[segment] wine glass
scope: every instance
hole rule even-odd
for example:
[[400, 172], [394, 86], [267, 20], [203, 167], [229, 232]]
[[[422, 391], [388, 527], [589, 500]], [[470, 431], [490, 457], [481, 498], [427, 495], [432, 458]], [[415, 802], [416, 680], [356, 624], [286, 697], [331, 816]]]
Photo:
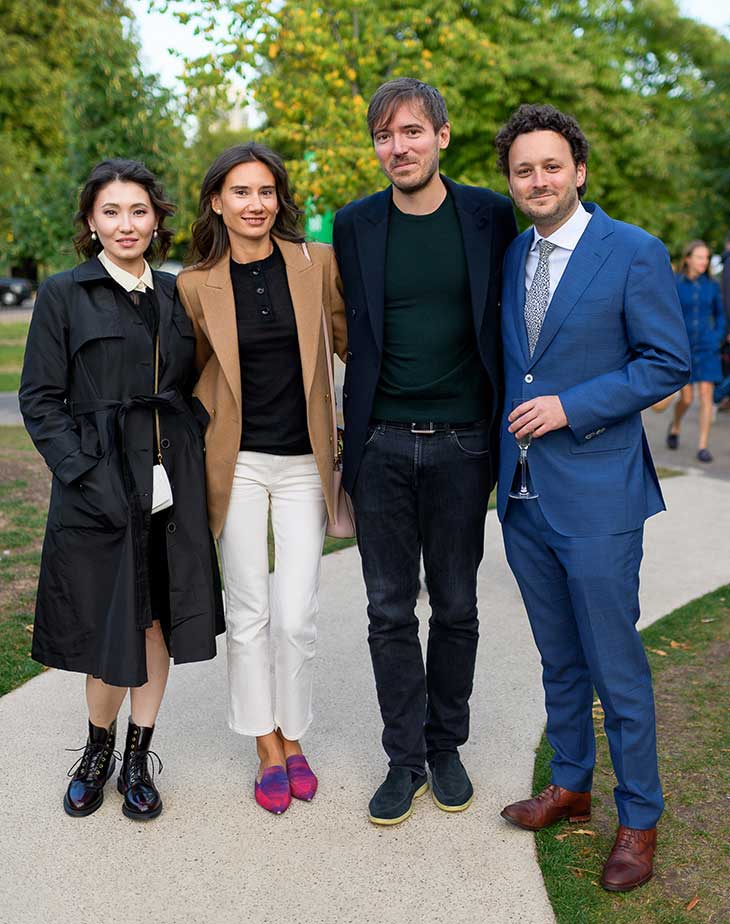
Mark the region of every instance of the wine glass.
[[[519, 490], [512, 490], [509, 494], [509, 498], [524, 500], [538, 498], [538, 493], [530, 490], [527, 484], [527, 452], [532, 440], [532, 434], [530, 433], [518, 438], [516, 437], [520, 453], [521, 481]], [[514, 399], [512, 402], [512, 410], [524, 403], [524, 399]]]

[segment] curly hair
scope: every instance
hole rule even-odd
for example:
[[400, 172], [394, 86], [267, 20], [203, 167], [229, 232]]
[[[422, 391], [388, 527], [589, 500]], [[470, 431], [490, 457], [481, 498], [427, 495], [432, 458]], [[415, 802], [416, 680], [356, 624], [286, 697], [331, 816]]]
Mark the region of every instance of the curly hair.
[[[589, 151], [589, 144], [578, 123], [572, 116], [566, 114], [547, 104], [522, 104], [512, 115], [496, 136], [495, 145], [497, 152], [497, 166], [501, 173], [509, 178], [509, 151], [516, 138], [520, 135], [536, 131], [551, 131], [560, 134], [568, 143], [571, 149], [573, 160], [576, 166], [583, 164], [587, 166]], [[585, 181], [578, 189], [578, 194], [582, 197], [587, 189]]]
[[192, 228], [192, 240], [187, 262], [197, 269], [208, 269], [221, 259], [230, 248], [228, 233], [222, 217], [214, 212], [212, 205], [212, 196], [221, 193], [227, 175], [235, 167], [242, 163], [259, 162], [268, 167], [274, 177], [279, 210], [273, 225], [272, 233], [284, 240], [300, 243], [305, 239], [300, 226], [303, 212], [297, 205], [294, 199], [287, 170], [281, 157], [270, 148], [260, 143], [250, 141], [225, 149], [215, 160], [205, 175], [200, 192], [198, 217]]
[[116, 181], [135, 183], [145, 189], [158, 219], [157, 236], [153, 238], [144, 255], [146, 259], [164, 261], [172, 243], [174, 232], [164, 226], [165, 219], [175, 213], [175, 206], [166, 199], [162, 186], [153, 174], [140, 162], [127, 159], [116, 158], [100, 162], [92, 170], [80, 194], [78, 210], [74, 218], [78, 231], [72, 240], [78, 255], [89, 258], [99, 253], [104, 248], [100, 241], [93, 237], [87, 220], [92, 213], [97, 196], [105, 186]]

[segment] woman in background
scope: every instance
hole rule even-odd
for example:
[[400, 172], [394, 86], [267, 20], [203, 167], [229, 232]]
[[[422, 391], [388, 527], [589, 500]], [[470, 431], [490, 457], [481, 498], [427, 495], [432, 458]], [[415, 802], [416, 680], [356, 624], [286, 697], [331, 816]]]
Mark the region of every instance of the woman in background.
[[689, 337], [692, 370], [689, 384], [683, 387], [674, 406], [673, 419], [666, 439], [668, 448], [677, 449], [679, 444], [681, 420], [693, 401], [695, 387], [699, 395], [699, 437], [697, 459], [703, 463], [711, 463], [713, 459], [708, 447], [709, 434], [712, 421], [714, 384], [722, 379], [720, 351], [726, 333], [724, 313], [719, 285], [709, 276], [710, 250], [704, 241], [694, 239], [684, 248], [680, 270], [677, 276], [677, 288]]
[[[148, 259], [165, 257], [173, 234], [163, 224], [173, 211], [154, 175], [139, 162], [118, 159], [101, 162], [92, 171], [80, 195], [75, 246], [86, 262], [46, 280], [39, 289], [28, 337], [19, 397], [26, 428], [53, 473], [49, 512], [41, 562], [32, 648], [33, 658], [48, 666], [86, 674], [88, 738], [82, 755], [72, 769], [63, 807], [70, 816], [88, 816], [102, 806], [104, 786], [115, 770], [116, 716], [130, 687], [131, 711], [118, 787], [124, 798], [122, 812], [131, 819], [146, 820], [159, 816], [163, 804], [150, 772], [152, 734], [168, 677], [170, 654], [177, 663], [210, 659], [216, 655], [215, 635], [223, 630], [221, 593], [214, 550], [207, 524], [202, 438], [194, 416], [183, 396], [191, 387], [195, 344], [191, 322], [174, 301], [174, 276], [150, 270]], [[153, 462], [163, 466], [172, 489], [154, 498], [159, 511], [153, 513]]]
[[[329, 341], [343, 358], [346, 350], [345, 317], [336, 262], [330, 245], [305, 245], [285, 166], [277, 154], [261, 144], [247, 143], [227, 149], [211, 164], [201, 187], [199, 217], [193, 228], [193, 267], [178, 276], [178, 293], [194, 325], [197, 342], [196, 363], [200, 376], [195, 392], [211, 417], [206, 434], [206, 467], [211, 528], [219, 541], [225, 586], [229, 683], [228, 722], [235, 733], [255, 737], [260, 765], [253, 790], [258, 804], [277, 815], [285, 811], [293, 797], [311, 801], [318, 783], [299, 745], [312, 720], [311, 694], [320, 562], [328, 510], [333, 512], [333, 435], [327, 368], [333, 357], [326, 352], [322, 321], [323, 307]], [[269, 514], [274, 534], [275, 568], [270, 596], [267, 538]]]

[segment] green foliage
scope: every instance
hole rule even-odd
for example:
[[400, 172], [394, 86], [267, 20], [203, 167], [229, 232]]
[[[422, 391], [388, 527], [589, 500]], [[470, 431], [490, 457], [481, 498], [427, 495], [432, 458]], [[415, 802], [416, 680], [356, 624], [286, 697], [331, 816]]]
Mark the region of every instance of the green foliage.
[[119, 0], [5, 0], [0, 28], [0, 39], [8, 50], [0, 70], [0, 124], [3, 142], [0, 149], [0, 263], [38, 262], [47, 272], [73, 264], [74, 256], [70, 241], [78, 191], [94, 163], [112, 156], [137, 158], [164, 179], [178, 180], [177, 162], [182, 159], [184, 144], [180, 118], [168, 93], [142, 71], [138, 57], [139, 45], [125, 4]]
[[[212, 42], [211, 54], [189, 66], [192, 95], [217, 92], [233, 76], [243, 81], [267, 119], [260, 135], [285, 156], [302, 201], [312, 195], [319, 209], [334, 208], [383, 186], [365, 127], [366, 100], [383, 80], [400, 75], [418, 76], [441, 88], [447, 98], [454, 130], [452, 145], [443, 158], [444, 169], [455, 179], [507, 189], [494, 164], [493, 136], [519, 103], [547, 101], [577, 116], [592, 144], [589, 192], [616, 217], [637, 223], [662, 236], [673, 249], [703, 225], [713, 230], [730, 223], [730, 195], [720, 199], [714, 194], [730, 184], [722, 137], [727, 145], [727, 62], [730, 43], [713, 30], [680, 16], [675, 0], [567, 0], [558, 4], [544, 0], [337, 0], [303, 0], [297, 4], [272, 0], [202, 0], [195, 6], [200, 28], [211, 34], [224, 13], [231, 19], [224, 39]], [[707, 164], [717, 168], [708, 187]], [[314, 152], [315, 171], [303, 155]], [[171, 9], [183, 0], [170, 0]]]

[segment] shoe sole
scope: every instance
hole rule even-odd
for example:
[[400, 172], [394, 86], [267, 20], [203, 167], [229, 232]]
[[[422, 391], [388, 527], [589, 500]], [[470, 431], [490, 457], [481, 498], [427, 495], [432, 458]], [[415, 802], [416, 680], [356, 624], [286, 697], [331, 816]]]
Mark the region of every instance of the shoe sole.
[[127, 808], [126, 803], [122, 807], [122, 811], [125, 816], [126, 817], [132, 820], [139, 821], [146, 821], [151, 820], [159, 816], [162, 811], [163, 806], [161, 802], [160, 805], [153, 811], [146, 813], [136, 813]]
[[402, 815], [396, 818], [390, 819], [380, 818], [368, 814], [368, 820], [374, 824], [384, 826], [389, 826], [398, 824], [409, 818], [413, 811], [413, 800], [425, 794], [428, 789], [428, 782], [426, 781], [414, 794], [411, 804], [406, 812]]
[[432, 789], [432, 797], [433, 801], [440, 810], [453, 813], [464, 811], [472, 804], [475, 795], [473, 792], [467, 801], [462, 804], [454, 806], [443, 803], [437, 799], [434, 791]]
[[561, 819], [557, 819], [549, 824], [541, 826], [532, 826], [519, 822], [511, 817], [503, 811], [500, 814], [506, 821], [513, 825], [522, 829], [534, 832], [539, 831], [557, 824], [561, 821], [566, 820], [570, 823], [584, 823], [591, 821], [591, 815], [576, 815]]
[[628, 892], [648, 882], [653, 877], [653, 871], [639, 881], [628, 886], [618, 886], [604, 883], [602, 880], [601, 885], [604, 890], [611, 892]]
[[103, 798], [94, 806], [81, 810], [73, 808], [67, 800], [67, 796], [64, 796], [63, 805], [66, 814], [72, 817], [85, 817], [97, 811], [103, 803]]

